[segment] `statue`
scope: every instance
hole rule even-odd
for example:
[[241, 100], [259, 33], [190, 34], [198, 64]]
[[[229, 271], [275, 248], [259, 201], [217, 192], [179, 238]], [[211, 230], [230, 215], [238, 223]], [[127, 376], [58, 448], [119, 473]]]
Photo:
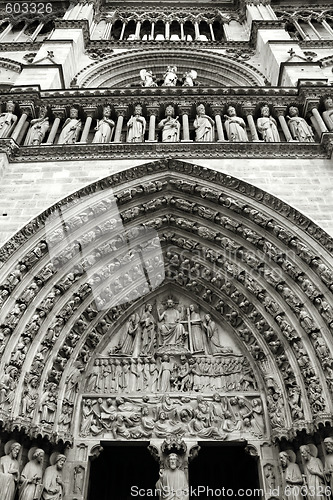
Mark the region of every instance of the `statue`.
[[188, 487], [189, 489], [188, 483], [184, 471], [180, 470], [179, 458], [176, 453], [171, 453], [166, 460], [167, 469], [161, 468], [159, 473], [160, 477], [156, 484], [156, 488], [158, 491], [160, 500], [187, 500], [189, 496]]
[[103, 108], [103, 119], [97, 120], [97, 124], [94, 130], [96, 131], [93, 139], [92, 143], [110, 143], [112, 135], [115, 124], [113, 120], [110, 118], [111, 114], [111, 107], [108, 105]]
[[192, 348], [193, 352], [206, 352], [206, 348], [205, 344], [204, 335], [202, 327], [202, 321], [199, 313], [196, 306], [192, 303], [189, 307], [189, 318], [191, 326], [191, 334]]
[[177, 82], [177, 67], [175, 66], [168, 66], [166, 72], [163, 76], [164, 80], [163, 85], [166, 86], [176, 86]]
[[17, 121], [17, 115], [14, 114], [15, 109], [15, 105], [13, 101], [8, 101], [6, 104], [6, 112], [0, 114], [0, 138], [4, 138], [9, 137], [9, 136]]
[[125, 334], [122, 345], [119, 345], [119, 351], [120, 353], [129, 355], [133, 353], [134, 347], [134, 341], [140, 324], [139, 321], [139, 317], [137, 313], [133, 313], [130, 317], [127, 324], [127, 328]]
[[17, 459], [19, 453], [22, 446], [16, 442], [10, 441], [5, 444], [5, 451], [6, 455], [0, 458], [0, 484], [1, 500], [14, 500], [16, 487], [19, 479], [19, 463]]
[[82, 125], [81, 119], [79, 117], [79, 112], [78, 108], [73, 106], [70, 110], [70, 117], [66, 119], [61, 131], [60, 135], [58, 139], [58, 144], [74, 144], [77, 142], [80, 131], [81, 131]]
[[42, 500], [63, 500], [65, 495], [64, 484], [62, 480], [62, 470], [66, 460], [66, 455], [58, 454], [55, 459], [51, 456], [50, 462], [55, 461], [54, 465], [52, 465], [46, 468], [43, 479], [43, 487]]
[[146, 121], [142, 114], [142, 107], [136, 104], [134, 113], [128, 121], [127, 124], [127, 142], [144, 142], [144, 136], [146, 128]]
[[328, 437], [324, 439], [324, 443], [326, 451], [325, 465], [324, 474], [325, 474], [327, 483], [330, 485], [331, 491], [333, 491], [333, 439], [332, 437]]
[[205, 108], [203, 104], [201, 104], [196, 108], [197, 114], [196, 118], [193, 123], [196, 133], [196, 142], [213, 142], [215, 133], [214, 132], [214, 121], [212, 118], [205, 114]]
[[322, 115], [325, 123], [329, 131], [333, 131], [333, 101], [332, 97], [327, 97], [324, 101], [324, 103], [326, 111], [324, 111]]
[[153, 74], [151, 70], [142, 69], [140, 72], [141, 84], [142, 87], [157, 87], [157, 85], [155, 81], [156, 77]]
[[211, 354], [226, 352], [230, 352], [230, 349], [221, 345], [220, 345], [218, 328], [215, 322], [211, 318], [210, 314], [206, 314], [203, 323], [203, 327], [205, 331], [207, 336], [208, 344]]
[[303, 484], [302, 474], [299, 467], [295, 462], [296, 458], [295, 453], [291, 450], [279, 452], [280, 463], [283, 471], [282, 475], [283, 479], [283, 486], [284, 498], [287, 500], [302, 500], [300, 489]]
[[311, 127], [307, 123], [304, 118], [299, 117], [299, 109], [295, 106], [291, 106], [289, 109], [289, 115], [287, 116], [289, 129], [290, 128], [293, 139], [300, 142], [314, 142], [314, 135]]
[[195, 70], [191, 70], [189, 71], [184, 73], [183, 77], [184, 79], [184, 81], [182, 85], [184, 87], [193, 87], [194, 85], [194, 79], [195, 81], [197, 77], [197, 73]]
[[169, 345], [184, 345], [184, 342], [186, 333], [184, 327], [180, 322], [180, 313], [175, 307], [173, 299], [167, 299], [167, 307], [162, 313], [159, 309], [158, 314], [158, 320], [162, 323], [159, 328], [159, 332], [161, 337], [162, 346]]
[[261, 109], [261, 118], [258, 118], [257, 123], [257, 127], [265, 142], [281, 142], [277, 128], [276, 120], [270, 115], [270, 111], [268, 106], [264, 105]]
[[142, 332], [142, 339], [141, 352], [144, 354], [152, 354], [155, 341], [155, 320], [152, 314], [152, 310], [153, 308], [151, 304], [146, 304], [144, 312], [142, 315], [140, 320]]
[[22, 472], [20, 480], [19, 493], [19, 500], [35, 500], [40, 498], [43, 488], [42, 483], [43, 469], [44, 451], [38, 448], [36, 449], [32, 448], [29, 452], [28, 457], [29, 455], [30, 460], [25, 466]]
[[246, 126], [244, 120], [240, 117], [237, 116], [235, 108], [233, 106], [229, 106], [227, 110], [227, 115], [224, 115], [225, 119], [225, 126], [227, 134], [229, 141], [234, 142], [248, 142], [248, 139], [246, 131]]
[[24, 146], [39, 146], [42, 142], [50, 126], [47, 108], [44, 106], [39, 109], [39, 117], [31, 120], [30, 124], [30, 128], [25, 139]]
[[162, 129], [162, 142], [179, 142], [180, 138], [180, 124], [178, 120], [178, 117], [174, 118], [175, 112], [173, 106], [170, 105], [166, 107], [165, 112], [166, 117], [159, 122], [158, 127], [160, 129]]
[[325, 486], [324, 479], [324, 469], [323, 465], [321, 461], [317, 456], [318, 451], [315, 445], [311, 445], [306, 445], [300, 446], [301, 455], [304, 461], [304, 471], [306, 475], [307, 487], [309, 491], [312, 491], [311, 497], [315, 500], [325, 500], [324, 490]]
[[173, 369], [173, 364], [174, 363], [170, 362], [170, 358], [169, 355], [165, 354], [164, 354], [161, 359], [161, 363], [158, 375], [159, 387], [159, 391], [165, 393], [165, 392], [169, 392], [171, 389], [171, 376]]
[[15, 391], [17, 386], [18, 368], [9, 365], [5, 372], [7, 372], [0, 380], [0, 409], [6, 409], [11, 408], [15, 395]]

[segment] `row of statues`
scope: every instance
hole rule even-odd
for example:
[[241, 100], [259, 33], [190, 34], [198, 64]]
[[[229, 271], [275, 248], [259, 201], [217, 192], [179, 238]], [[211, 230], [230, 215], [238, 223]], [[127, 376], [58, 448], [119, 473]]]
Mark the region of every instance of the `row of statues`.
[[[78, 142], [84, 124], [83, 119], [80, 115], [80, 107], [75, 105], [70, 108], [70, 112], [61, 129], [57, 144], [74, 144]], [[50, 129], [50, 110], [42, 106], [39, 111], [39, 117], [31, 120], [29, 129], [24, 140], [24, 146], [38, 146], [43, 143], [47, 133]], [[291, 134], [293, 140], [300, 142], [314, 142], [314, 132], [305, 119], [299, 116], [299, 109], [295, 106], [290, 106], [286, 117]], [[206, 114], [205, 105], [199, 104], [196, 108], [196, 116], [193, 123], [195, 134], [195, 142], [215, 142], [215, 122], [213, 118]], [[238, 115], [234, 106], [229, 106], [224, 116], [225, 120], [224, 124], [227, 138], [231, 142], [249, 142], [245, 120]], [[165, 117], [158, 123], [157, 128], [161, 130], [162, 142], [180, 142], [181, 123], [175, 113], [175, 108], [172, 104], [165, 107]], [[261, 108], [261, 116], [257, 120], [257, 129], [263, 142], [281, 142], [276, 120], [271, 114], [269, 106], [264, 104]], [[147, 125], [146, 119], [143, 115], [142, 105], [135, 105], [134, 113], [127, 122], [126, 143], [144, 142]], [[111, 105], [104, 105], [102, 118], [97, 119], [92, 143], [110, 143], [115, 129], [115, 123], [111, 116]], [[15, 112], [15, 104], [9, 100], [6, 105], [6, 112], [0, 115], [0, 138], [10, 137], [18, 118]], [[333, 102], [331, 98], [326, 98], [325, 103], [327, 110], [322, 114], [329, 130], [333, 130]]]
[[[66, 456], [62, 454], [52, 454], [50, 458], [51, 465], [43, 472], [43, 465], [45, 454], [43, 449], [37, 448], [33, 448], [28, 452], [29, 461], [24, 467], [20, 475], [18, 456], [21, 450], [21, 446], [18, 442], [10, 441], [5, 444], [5, 455], [0, 458], [0, 488], [1, 500], [14, 500], [15, 497], [19, 500], [63, 500], [65, 496], [65, 489], [62, 474], [63, 467], [66, 461]], [[17, 491], [18, 497], [15, 496]]]
[[306, 492], [308, 498], [315, 500], [323, 500], [331, 495], [326, 493], [333, 491], [333, 437], [326, 437], [324, 441], [326, 452], [325, 464], [317, 457], [318, 453], [317, 447], [312, 444], [299, 446], [303, 464], [304, 475], [296, 461], [296, 455], [292, 450], [288, 450], [280, 452], [279, 456], [283, 474], [284, 497], [288, 500], [301, 500]]
[[[94, 393], [115, 393], [122, 392], [126, 393], [137, 392], [174, 392], [179, 391], [184, 392], [199, 391], [212, 392], [216, 390], [229, 391], [252, 391], [256, 389], [256, 383], [250, 367], [246, 359], [242, 356], [208, 358], [210, 357], [195, 357], [188, 359], [183, 355], [178, 359], [165, 353], [161, 359], [156, 361], [152, 358], [135, 358], [121, 357], [97, 358], [87, 380], [86, 391]], [[65, 396], [68, 400], [67, 391], [70, 395], [72, 384], [69, 379]]]
[[195, 80], [197, 79], [197, 71], [193, 70], [186, 71], [183, 75], [182, 80], [180, 80], [177, 74], [177, 66], [173, 66], [169, 65], [166, 70], [163, 76], [163, 79], [158, 82], [157, 84], [156, 77], [151, 70], [143, 69], [140, 71], [141, 87], [156, 87], [160, 85], [163, 86], [173, 87], [179, 85], [186, 87], [192, 87], [196, 84]]

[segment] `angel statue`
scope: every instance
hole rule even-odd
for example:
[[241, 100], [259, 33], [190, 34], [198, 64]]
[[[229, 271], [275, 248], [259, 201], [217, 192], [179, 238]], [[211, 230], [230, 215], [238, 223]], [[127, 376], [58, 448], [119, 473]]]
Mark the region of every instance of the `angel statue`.
[[195, 81], [197, 77], [197, 73], [195, 70], [191, 70], [189, 71], [184, 73], [183, 77], [184, 81], [182, 85], [184, 87], [193, 87], [194, 85], [194, 79]]
[[164, 80], [163, 85], [166, 86], [176, 86], [177, 82], [177, 67], [175, 66], [168, 66], [166, 72], [163, 77], [164, 77]]
[[155, 81], [156, 78], [150, 70], [143, 69], [140, 71], [141, 85], [143, 87], [157, 87], [157, 85]]

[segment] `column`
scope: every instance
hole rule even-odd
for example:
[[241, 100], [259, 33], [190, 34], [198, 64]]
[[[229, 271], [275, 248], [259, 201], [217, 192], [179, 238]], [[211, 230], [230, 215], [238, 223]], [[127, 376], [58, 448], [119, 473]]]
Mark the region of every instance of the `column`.
[[24, 32], [28, 25], [26, 22], [23, 28], [14, 39], [13, 42], [16, 42]]
[[182, 118], [183, 138], [181, 142], [193, 142], [190, 139], [189, 125], [189, 121], [190, 107], [184, 106], [180, 106], [180, 107]]
[[103, 40], [109, 40], [112, 26], [112, 22], [110, 21], [109, 20], [106, 24], [102, 37]]
[[293, 140], [288, 126], [284, 115], [286, 110], [286, 106], [273, 106], [276, 111], [278, 115], [278, 119], [285, 137], [286, 141], [289, 142]]
[[214, 41], [215, 41], [215, 37], [213, 29], [212, 23], [209, 23], [209, 25], [211, 36], [211, 40]]
[[117, 143], [121, 142], [121, 136], [124, 118], [126, 112], [126, 108], [124, 107], [120, 107], [116, 110], [118, 117], [115, 131], [114, 142]]
[[167, 20], [167, 22], [165, 22], [165, 39], [168, 40], [170, 39], [170, 24]]
[[119, 40], [122, 41], [123, 39], [125, 30], [126, 24], [124, 21], [123, 24]]
[[5, 29], [0, 35], [0, 41], [12, 30], [13, 26], [12, 22], [11, 24], [10, 22], [9, 24]]
[[34, 42], [37, 37], [39, 33], [43, 27], [44, 26], [44, 22], [40, 22], [39, 24], [32, 35], [29, 37], [29, 41], [30, 41]]
[[152, 41], [154, 38], [154, 30], [155, 24], [152, 20], [151, 25], [151, 33], [150, 35]]
[[55, 119], [53, 123], [52, 127], [47, 140], [46, 144], [50, 145], [54, 143], [55, 138], [60, 124], [61, 117], [63, 117], [64, 110], [60, 109], [58, 110], [53, 110], [53, 114], [55, 115]]
[[17, 144], [21, 145], [23, 138], [26, 132], [29, 127], [29, 123], [26, 121], [23, 125], [23, 126], [18, 136], [17, 141], [16, 139]]
[[157, 104], [151, 106], [147, 106], [147, 110], [149, 118], [149, 125], [148, 140], [145, 142], [157, 142], [155, 134], [156, 122], [156, 116], [157, 118], [159, 108]]
[[250, 130], [251, 136], [253, 142], [257, 142], [260, 141], [258, 135], [253, 116], [254, 112], [254, 105], [251, 104], [253, 103], [246, 103], [243, 107], [244, 111], [246, 114], [247, 119]]
[[87, 143], [87, 140], [89, 133], [92, 121], [92, 116], [94, 112], [94, 109], [90, 108], [86, 110], [85, 111], [87, 115], [87, 116], [81, 138], [79, 142], [82, 143]]
[[309, 117], [312, 125], [316, 132], [319, 138], [321, 137], [321, 131], [315, 118], [313, 115], [310, 115]]
[[222, 110], [221, 108], [217, 108], [214, 106], [212, 106], [212, 108], [215, 120], [217, 132], [218, 139], [217, 142], [224, 142], [225, 140], [223, 129], [222, 121], [221, 118]]
[[330, 35], [333, 36], [333, 31], [330, 25], [329, 25], [325, 19], [321, 20], [321, 22], [323, 26]]
[[139, 21], [137, 21], [135, 32], [135, 39], [138, 40], [140, 39], [140, 34], [141, 22]]
[[195, 40], [199, 39], [200, 35], [199, 25], [198, 22], [196, 22], [194, 23], [195, 33]]
[[293, 22], [296, 28], [303, 38], [304, 39], [308, 39], [308, 36], [303, 30], [297, 21], [294, 18]]
[[[313, 107], [311, 111], [316, 122], [317, 122], [318, 128], [320, 131], [319, 138], [321, 135], [321, 133], [328, 132], [328, 130], [317, 108], [315, 107]], [[312, 118], [311, 121], [312, 123]]]
[[322, 38], [318, 31], [316, 30], [310, 20], [307, 21], [309, 26], [316, 35], [318, 38], [319, 39], [321, 40]]
[[181, 40], [185, 40], [184, 25], [184, 23], [182, 22], [180, 22], [181, 39]]
[[30, 107], [25, 107], [24, 109], [23, 107], [23, 112], [20, 118], [11, 135], [11, 138], [17, 141], [19, 135], [27, 119], [30, 112]]

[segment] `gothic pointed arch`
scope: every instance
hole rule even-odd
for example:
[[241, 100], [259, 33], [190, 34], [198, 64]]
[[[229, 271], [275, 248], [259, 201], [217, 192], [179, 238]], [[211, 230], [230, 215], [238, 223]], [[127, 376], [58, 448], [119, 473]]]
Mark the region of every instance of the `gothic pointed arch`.
[[[40, 434], [52, 441], [72, 443], [83, 438], [137, 439], [151, 435], [157, 419], [147, 420], [144, 428], [137, 409], [156, 404], [156, 397], [165, 393], [182, 398], [183, 409], [191, 403], [201, 405], [200, 394], [206, 394], [210, 405], [214, 403], [214, 393], [222, 394], [225, 426], [219, 436], [209, 425], [211, 439], [228, 439], [232, 436], [256, 439], [291, 438], [299, 431], [313, 432], [320, 425], [332, 424], [333, 352], [332, 333], [332, 241], [326, 233], [299, 212], [266, 192], [230, 176], [185, 162], [167, 160], [144, 164], [100, 180], [74, 193], [48, 209], [18, 232], [0, 251], [1, 348], [0, 419], [4, 429], [20, 428], [30, 435]], [[194, 414], [178, 419], [180, 433], [189, 428], [196, 437], [208, 438], [207, 426], [201, 429]], [[250, 416], [232, 418], [233, 407], [243, 400]], [[131, 423], [118, 422], [114, 428], [112, 414], [121, 406]], [[136, 383], [130, 390], [129, 373], [134, 357]], [[154, 390], [149, 385], [150, 367], [156, 375]], [[112, 363], [119, 379], [108, 379]], [[197, 349], [199, 333], [203, 344]], [[192, 317], [192, 303], [198, 316]]]

